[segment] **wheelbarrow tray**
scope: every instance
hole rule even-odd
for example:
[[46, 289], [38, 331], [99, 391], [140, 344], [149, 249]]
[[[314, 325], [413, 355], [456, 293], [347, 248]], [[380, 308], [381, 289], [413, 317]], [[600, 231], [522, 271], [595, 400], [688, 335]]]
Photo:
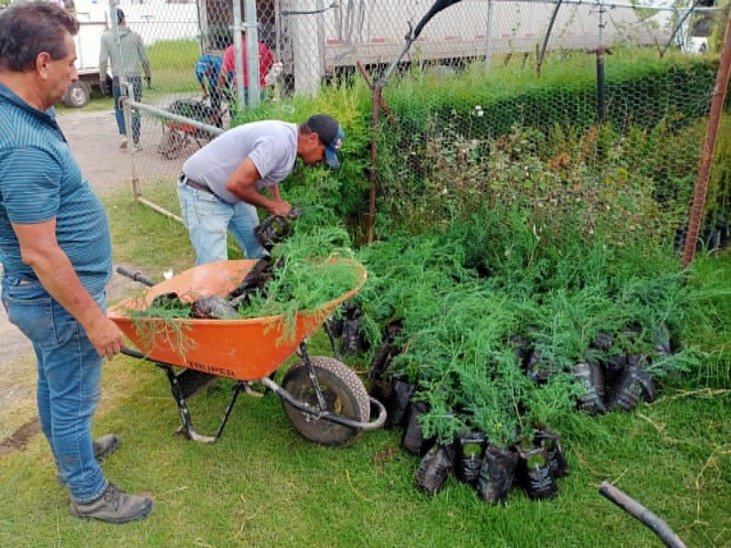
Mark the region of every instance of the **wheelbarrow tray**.
[[190, 301], [212, 295], [224, 297], [232, 291], [258, 261], [252, 260], [220, 261], [196, 266], [152, 287], [141, 297], [132, 297], [110, 308], [108, 314], [135, 346], [150, 360], [244, 381], [258, 380], [271, 374], [288, 358], [295, 353], [300, 343], [319, 329], [326, 318], [344, 301], [355, 295], [366, 281], [367, 273], [360, 263], [346, 259], [330, 259], [331, 261], [346, 262], [357, 272], [357, 282], [349, 291], [315, 309], [300, 312], [295, 316], [294, 327], [286, 326], [284, 315], [230, 320], [183, 318], [170, 319], [135, 315], [147, 309], [157, 296], [173, 292]]

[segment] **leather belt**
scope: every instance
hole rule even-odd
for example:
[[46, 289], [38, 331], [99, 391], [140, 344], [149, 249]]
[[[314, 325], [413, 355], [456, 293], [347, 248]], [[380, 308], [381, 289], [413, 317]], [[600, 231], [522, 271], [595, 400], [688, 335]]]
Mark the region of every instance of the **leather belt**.
[[209, 193], [215, 195], [215, 194], [208, 186], [197, 181], [193, 180], [189, 178], [183, 173], [180, 178], [181, 183], [195, 189]]

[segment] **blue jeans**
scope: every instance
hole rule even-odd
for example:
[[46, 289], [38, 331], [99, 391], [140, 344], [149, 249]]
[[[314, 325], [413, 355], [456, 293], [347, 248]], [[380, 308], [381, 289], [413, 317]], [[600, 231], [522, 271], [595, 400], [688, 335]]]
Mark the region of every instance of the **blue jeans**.
[[[119, 78], [114, 77], [112, 81], [112, 92], [114, 101], [115, 117], [120, 135], [126, 136], [127, 134], [124, 112], [119, 99], [127, 96], [127, 89], [121, 87]], [[140, 136], [140, 112], [136, 109], [132, 109], [131, 113], [132, 119], [133, 144], [138, 144]], [[133, 85], [134, 100], [140, 103], [142, 95], [142, 86], [140, 77], [130, 77], [126, 79]]]
[[[36, 281], [26, 282], [5, 273], [2, 286], [2, 301], [11, 323], [17, 326], [31, 341], [37, 358], [38, 379], [37, 390], [37, 403], [41, 428], [49, 443], [60, 472], [69, 489], [73, 500], [82, 503], [97, 499], [105, 490], [108, 483], [94, 457], [91, 432], [93, 415], [100, 399], [102, 359], [97, 353], [80, 324]], [[103, 292], [93, 297], [102, 309], [106, 311], [105, 296]]]
[[266, 250], [259, 244], [254, 235], [254, 229], [259, 223], [256, 207], [244, 202], [228, 203], [208, 192], [196, 189], [178, 182], [177, 189], [183, 220], [189, 231], [191, 242], [196, 253], [196, 265], [228, 259], [227, 234], [229, 229], [248, 259], [257, 259], [267, 255]]

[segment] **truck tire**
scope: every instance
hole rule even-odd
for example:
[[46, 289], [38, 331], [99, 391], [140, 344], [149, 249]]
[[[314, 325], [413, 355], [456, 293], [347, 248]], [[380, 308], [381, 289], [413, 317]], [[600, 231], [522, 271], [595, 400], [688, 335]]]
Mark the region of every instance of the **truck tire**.
[[83, 81], [78, 80], [71, 83], [68, 88], [63, 100], [64, 105], [73, 108], [81, 108], [85, 106], [89, 103], [91, 91], [89, 86]]

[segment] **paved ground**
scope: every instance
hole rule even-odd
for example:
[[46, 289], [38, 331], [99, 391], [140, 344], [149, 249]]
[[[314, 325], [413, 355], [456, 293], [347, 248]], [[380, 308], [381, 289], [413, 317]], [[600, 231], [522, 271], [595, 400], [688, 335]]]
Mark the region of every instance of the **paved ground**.
[[[99, 194], [130, 183], [131, 165], [129, 154], [120, 151], [113, 111], [90, 111], [78, 110], [59, 116], [59, 124], [64, 132], [84, 175]], [[19, 419], [18, 414], [26, 415], [35, 411], [35, 373], [31, 346], [25, 337], [8, 321], [4, 308], [0, 304], [0, 426], [0, 444], [8, 434], [7, 427], [13, 425], [17, 428], [26, 422]], [[124, 278], [115, 275], [108, 288], [110, 299], [116, 300], [122, 297], [129, 286]], [[154, 154], [154, 142], [150, 142], [150, 154]], [[156, 135], [149, 135], [149, 141], [155, 139]]]

